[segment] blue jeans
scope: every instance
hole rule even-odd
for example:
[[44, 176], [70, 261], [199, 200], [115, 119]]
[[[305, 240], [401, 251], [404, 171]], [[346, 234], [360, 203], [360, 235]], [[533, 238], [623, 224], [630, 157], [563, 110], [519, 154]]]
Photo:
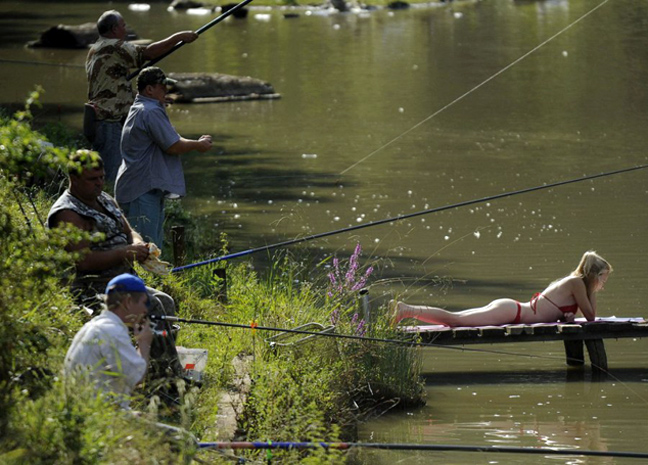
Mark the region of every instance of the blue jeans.
[[106, 181], [114, 182], [116, 178], [118, 170], [122, 160], [121, 149], [121, 144], [122, 124], [118, 121], [108, 121], [98, 120], [96, 126], [96, 135], [91, 149], [99, 152], [104, 163], [105, 177]]
[[155, 243], [161, 250], [163, 247], [163, 241], [164, 203], [165, 199], [163, 190], [155, 189], [146, 193], [132, 201], [120, 204], [133, 230], [137, 232], [143, 237], [145, 241]]

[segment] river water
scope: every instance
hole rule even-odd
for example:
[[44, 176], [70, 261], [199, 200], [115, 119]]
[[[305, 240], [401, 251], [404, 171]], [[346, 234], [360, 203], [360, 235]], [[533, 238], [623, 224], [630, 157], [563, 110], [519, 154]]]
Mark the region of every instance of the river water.
[[[646, 163], [648, 109], [648, 4], [635, 0], [483, 0], [433, 4], [404, 11], [337, 14], [298, 10], [299, 18], [286, 19], [282, 10], [253, 9], [246, 20], [227, 20], [159, 64], [167, 71], [214, 72], [252, 76], [269, 81], [282, 96], [280, 100], [172, 106], [168, 113], [180, 133], [190, 138], [211, 133], [216, 144], [210, 153], [183, 157], [189, 193], [183, 204], [217, 230], [227, 232], [234, 251], [479, 198]], [[584, 250], [597, 249], [616, 269], [598, 300], [600, 315], [645, 316], [648, 200], [645, 171], [635, 171], [454, 209], [318, 240], [291, 249], [297, 257], [309, 255], [313, 264], [326, 255], [348, 256], [358, 242], [363, 246], [363, 263], [376, 265], [370, 291], [375, 307], [394, 294], [411, 303], [430, 302], [453, 309], [479, 305], [502, 295], [525, 300], [556, 278], [571, 272]], [[511, 355], [426, 349], [423, 364], [428, 400], [427, 407], [387, 414], [364, 425], [359, 435], [364, 441], [559, 447], [647, 452], [648, 362], [646, 341], [608, 341], [611, 374], [605, 382], [592, 382], [589, 372], [566, 371], [561, 342], [492, 348]], [[0, 1], [0, 105], [20, 103], [36, 83], [46, 87], [39, 116], [80, 127], [86, 85], [82, 67], [86, 51], [23, 48], [49, 25], [94, 22], [102, 10], [117, 7], [141, 37], [158, 39], [180, 29], [197, 29], [213, 16], [167, 12], [163, 4], [152, 4], [149, 11], [132, 11], [127, 4]], [[446, 452], [368, 453], [367, 463], [526, 463], [530, 460], [557, 463], [627, 463], [619, 460]]]

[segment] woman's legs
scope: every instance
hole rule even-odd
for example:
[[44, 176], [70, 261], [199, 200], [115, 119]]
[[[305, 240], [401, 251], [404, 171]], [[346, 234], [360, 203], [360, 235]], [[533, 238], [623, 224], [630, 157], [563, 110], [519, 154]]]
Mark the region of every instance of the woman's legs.
[[449, 326], [471, 326], [500, 325], [513, 323], [516, 318], [518, 310], [518, 304], [515, 300], [509, 299], [497, 299], [486, 306], [457, 312], [450, 312], [444, 309], [434, 307], [418, 305], [409, 305], [403, 302], [396, 303], [392, 321], [395, 324], [406, 318], [414, 318], [424, 322]]

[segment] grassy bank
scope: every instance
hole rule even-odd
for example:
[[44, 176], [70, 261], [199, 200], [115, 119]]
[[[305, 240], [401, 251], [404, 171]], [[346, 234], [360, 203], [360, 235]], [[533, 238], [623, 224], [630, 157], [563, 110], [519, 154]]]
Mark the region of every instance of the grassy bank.
[[[234, 385], [233, 359], [243, 353], [249, 360], [251, 386], [244, 412], [239, 419], [240, 440], [305, 441], [353, 440], [357, 423], [393, 405], [421, 402], [418, 352], [402, 346], [322, 338], [298, 345], [274, 348], [265, 341], [271, 334], [259, 330], [185, 324], [179, 332], [178, 345], [210, 350], [202, 388], [180, 386], [180, 405], [167, 405], [149, 384], [138, 389], [132, 407], [144, 413], [139, 417], [120, 411], [87, 388], [60, 378], [64, 356], [73, 336], [89, 317], [73, 302], [61, 279], [72, 272], [74, 258], [62, 250], [65, 243], [81, 236], [74, 230], [47, 231], [41, 224], [60, 189], [66, 185], [61, 169], [74, 147], [57, 149], [46, 144], [48, 132], [55, 142], [75, 140], [59, 128], [34, 132], [28, 111], [0, 120], [0, 397], [0, 463], [191, 463], [195, 458], [212, 463], [230, 463], [216, 452], [197, 452], [187, 437], [170, 438], [152, 422], [160, 421], [182, 427], [202, 441], [223, 440], [216, 428], [219, 395]], [[259, 274], [244, 262], [220, 263], [160, 278], [141, 271], [147, 283], [168, 292], [176, 300], [180, 317], [250, 325], [290, 328], [312, 321], [327, 325], [334, 321], [338, 333], [392, 338], [396, 336], [381, 316], [371, 326], [364, 322], [355, 290], [371, 276], [358, 251], [351, 259], [330, 260], [307, 266], [279, 253], [268, 271]], [[273, 452], [274, 463], [341, 463], [345, 453], [320, 451], [304, 456], [302, 452]], [[210, 250], [206, 244], [191, 244], [202, 256], [219, 254], [226, 245], [225, 239]], [[227, 270], [227, 302], [223, 302], [221, 281], [213, 276], [216, 266]], [[189, 214], [180, 210], [174, 213], [193, 228], [198, 228]], [[264, 459], [266, 455], [251, 451], [245, 457]]]

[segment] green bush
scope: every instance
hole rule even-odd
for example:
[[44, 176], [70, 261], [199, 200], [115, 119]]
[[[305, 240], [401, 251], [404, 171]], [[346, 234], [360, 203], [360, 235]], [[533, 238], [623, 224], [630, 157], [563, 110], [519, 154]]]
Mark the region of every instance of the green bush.
[[[210, 452], [197, 452], [187, 437], [174, 440], [152, 423], [158, 420], [181, 426], [203, 441], [224, 440], [215, 429], [221, 392], [239, 388], [231, 360], [240, 355], [250, 358], [249, 371], [250, 384], [243, 416], [239, 420], [240, 440], [328, 441], [353, 440], [357, 423], [396, 404], [421, 403], [420, 352], [404, 345], [318, 337], [299, 342], [301, 335], [291, 335], [282, 340], [286, 345], [271, 345], [269, 339], [277, 333], [250, 327], [292, 328], [308, 323], [335, 324], [337, 333], [388, 339], [397, 337], [383, 316], [364, 323], [356, 291], [370, 278], [371, 270], [359, 266], [359, 247], [349, 260], [328, 259], [320, 263], [293, 260], [287, 251], [270, 258], [271, 268], [261, 276], [246, 263], [219, 262], [159, 278], [140, 270], [147, 283], [170, 294], [177, 301], [179, 317], [244, 325], [248, 328], [183, 323], [177, 343], [184, 346], [210, 350], [203, 388], [187, 390], [179, 383], [180, 405], [162, 404], [150, 384], [142, 386], [131, 405], [145, 414], [140, 418], [127, 414], [104, 399], [96, 397], [90, 387], [59, 378], [64, 357], [73, 336], [89, 317], [73, 303], [64, 281], [73, 271], [74, 257], [63, 250], [66, 243], [88, 237], [72, 228], [49, 231], [42, 224], [61, 182], [60, 172], [69, 169], [68, 155], [76, 148], [55, 148], [44, 135], [31, 129], [29, 107], [37, 103], [38, 91], [29, 98], [25, 110], [10, 117], [0, 117], [0, 319], [0, 463], [187, 463]], [[270, 452], [276, 463], [340, 463], [345, 453], [323, 450]], [[191, 253], [218, 256], [227, 250], [227, 241], [222, 237], [214, 248], [203, 243], [189, 248]], [[178, 205], [173, 216], [184, 220], [193, 231], [198, 223]], [[218, 268], [227, 270], [227, 297], [222, 294], [224, 282], [213, 274]], [[262, 459], [267, 452], [248, 451], [243, 456]], [[226, 459], [211, 452], [209, 463], [226, 463]], [[70, 141], [58, 130], [51, 133], [55, 137]]]

